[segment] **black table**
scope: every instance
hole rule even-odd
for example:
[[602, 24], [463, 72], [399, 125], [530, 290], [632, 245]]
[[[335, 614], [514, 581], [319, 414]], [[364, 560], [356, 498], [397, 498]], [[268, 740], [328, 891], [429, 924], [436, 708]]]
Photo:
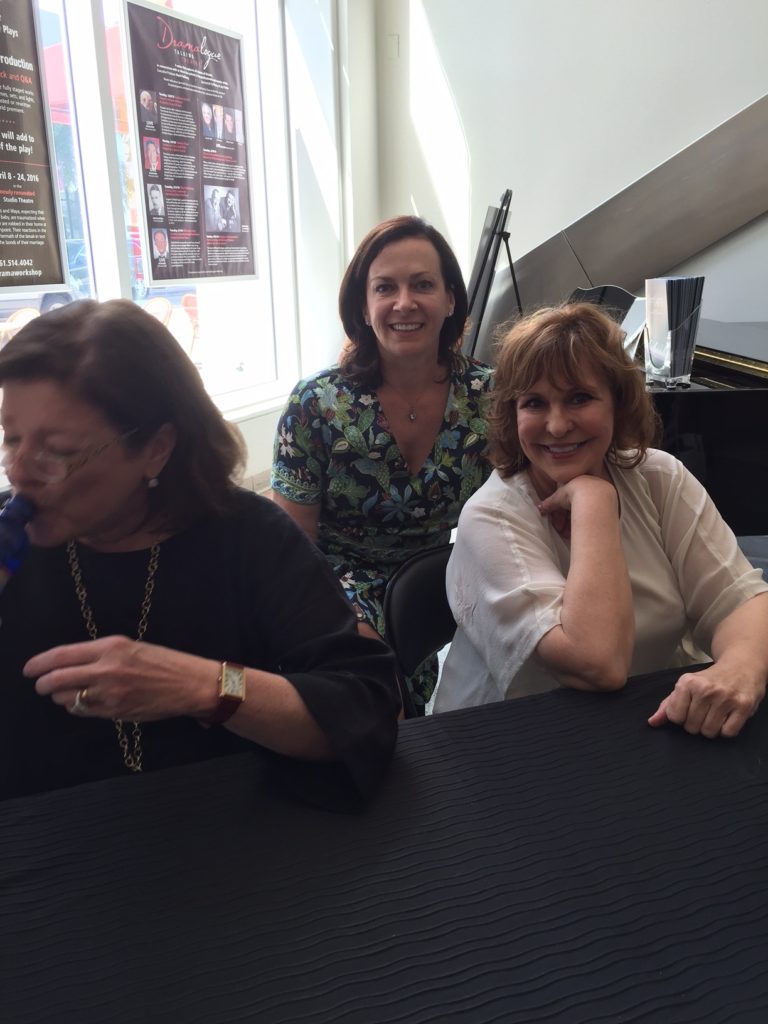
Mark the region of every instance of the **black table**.
[[669, 727], [653, 731], [644, 722], [677, 674], [666, 673], [632, 682], [623, 693], [600, 696], [564, 692], [404, 723], [392, 771], [379, 799], [361, 816], [336, 815], [292, 803], [264, 787], [256, 758], [248, 754], [133, 778], [121, 778], [0, 804], [0, 1019], [5, 1024], [117, 1022], [235, 1022], [334, 1024], [563, 1021], [760, 1022], [768, 1021], [768, 814], [766, 758], [768, 716], [762, 709], [735, 742], [710, 742]]

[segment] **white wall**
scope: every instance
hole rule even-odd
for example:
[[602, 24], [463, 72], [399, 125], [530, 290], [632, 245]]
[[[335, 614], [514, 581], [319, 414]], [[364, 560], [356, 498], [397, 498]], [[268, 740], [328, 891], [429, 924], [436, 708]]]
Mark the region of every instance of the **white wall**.
[[277, 422], [281, 409], [272, 408], [268, 410], [244, 417], [230, 416], [240, 430], [248, 451], [248, 457], [245, 473], [247, 477], [255, 477], [263, 478], [271, 467], [273, 444]]
[[[278, 188], [294, 199], [293, 266], [281, 273], [295, 276], [297, 300], [296, 332], [292, 324], [282, 333], [278, 322], [285, 323], [289, 310], [275, 289], [277, 349], [295, 345], [294, 334], [298, 334], [295, 375], [285, 386], [288, 391], [298, 378], [333, 362], [341, 346], [342, 335], [336, 312], [336, 296], [346, 257], [342, 195], [342, 161], [340, 143], [338, 81], [340, 75], [335, 4], [332, 0], [285, 0], [286, 83], [289, 113], [286, 131], [291, 160], [291, 179], [278, 183]], [[262, 476], [270, 468], [275, 427], [284, 399], [280, 397], [228, 414], [242, 432], [248, 448], [247, 475]], [[263, 95], [264, 106], [277, 103], [277, 96]]]
[[[448, 233], [465, 268], [469, 267], [487, 207], [509, 186], [514, 190], [509, 226], [513, 256], [522, 255], [768, 92], [768, 60], [764, 57], [768, 29], [768, 3], [755, 0], [498, 0], [378, 0], [379, 142], [382, 216], [416, 209]], [[446, 183], [448, 170], [470, 183], [463, 195]], [[393, 38], [399, 38], [399, 58], [394, 55]]]

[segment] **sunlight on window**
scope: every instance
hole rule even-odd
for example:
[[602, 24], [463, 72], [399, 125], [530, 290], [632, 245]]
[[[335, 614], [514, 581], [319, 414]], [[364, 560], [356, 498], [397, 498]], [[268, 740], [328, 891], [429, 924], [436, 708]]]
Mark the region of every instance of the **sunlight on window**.
[[424, 164], [430, 171], [432, 182], [453, 247], [464, 263], [470, 256], [470, 182], [469, 151], [454, 99], [441, 64], [425, 11], [421, 0], [412, 0], [410, 7], [410, 52], [418, 55], [418, 61], [412, 60], [409, 68], [410, 114], [416, 138], [422, 150]]
[[[293, 131], [299, 136], [316, 181], [318, 194], [322, 197], [329, 223], [337, 239], [341, 238], [339, 179], [339, 164], [333, 125], [329, 120], [307, 63], [307, 56], [292, 20], [290, 8], [286, 11], [286, 43], [289, 66], [291, 70], [291, 115]], [[321, 52], [318, 38], [315, 42], [312, 56], [318, 59]], [[333, 56], [332, 45], [326, 30], [325, 37], [328, 55]], [[326, 97], [326, 106], [333, 103], [333, 97]], [[333, 116], [332, 108], [328, 115]]]

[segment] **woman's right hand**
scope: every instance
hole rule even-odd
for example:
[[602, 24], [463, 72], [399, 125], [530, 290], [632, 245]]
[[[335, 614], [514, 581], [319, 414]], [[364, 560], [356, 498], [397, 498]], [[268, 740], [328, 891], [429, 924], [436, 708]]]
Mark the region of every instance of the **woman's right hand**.
[[590, 507], [609, 510], [614, 507], [618, 518], [618, 495], [612, 483], [595, 476], [583, 475], [574, 478], [560, 487], [551, 495], [538, 504], [538, 509], [541, 514], [550, 518], [554, 527], [559, 534], [567, 539], [571, 534], [571, 522], [572, 510], [575, 503], [587, 503]]

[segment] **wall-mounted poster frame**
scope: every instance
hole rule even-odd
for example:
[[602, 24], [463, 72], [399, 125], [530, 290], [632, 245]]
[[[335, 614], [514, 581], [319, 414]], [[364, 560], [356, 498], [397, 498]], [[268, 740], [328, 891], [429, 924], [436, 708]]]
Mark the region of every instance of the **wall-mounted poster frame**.
[[54, 184], [53, 141], [45, 90], [44, 65], [37, 21], [37, 5], [29, 0], [4, 0], [0, 7], [0, 289], [12, 289], [17, 292], [66, 291], [69, 287], [62, 243], [63, 233], [58, 191]]
[[152, 284], [253, 279], [257, 274], [251, 207], [250, 158], [240, 35], [142, 0], [124, 0], [123, 10], [135, 139], [146, 264]]

